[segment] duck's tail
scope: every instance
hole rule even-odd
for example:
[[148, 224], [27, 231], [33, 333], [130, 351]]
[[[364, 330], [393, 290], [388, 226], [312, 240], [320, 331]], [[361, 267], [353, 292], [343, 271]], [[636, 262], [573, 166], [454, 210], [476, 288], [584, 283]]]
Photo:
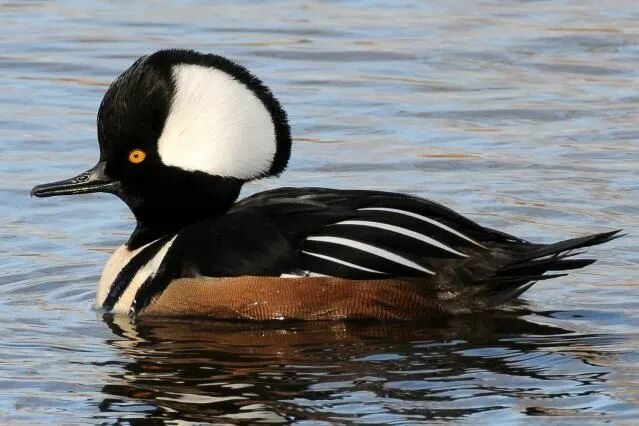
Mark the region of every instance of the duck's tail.
[[492, 294], [491, 300], [497, 305], [505, 303], [518, 297], [538, 281], [566, 275], [565, 273], [557, 273], [545, 274], [549, 272], [563, 271], [581, 268], [594, 263], [597, 259], [574, 259], [573, 257], [584, 252], [575, 250], [605, 243], [625, 235], [620, 234], [621, 230], [614, 231], [566, 240], [553, 244], [532, 246], [530, 250], [526, 250], [514, 260], [498, 270], [492, 278], [483, 280], [476, 284], [483, 284]]

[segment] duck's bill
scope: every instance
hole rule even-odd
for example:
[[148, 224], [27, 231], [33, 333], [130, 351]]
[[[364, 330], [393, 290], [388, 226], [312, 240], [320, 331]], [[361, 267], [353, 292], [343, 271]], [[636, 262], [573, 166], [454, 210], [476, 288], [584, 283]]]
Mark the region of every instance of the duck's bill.
[[68, 195], [101, 192], [108, 192], [113, 193], [118, 189], [119, 182], [110, 178], [104, 174], [104, 170], [105, 162], [98, 162], [96, 166], [77, 176], [69, 179], [59, 181], [35, 186], [31, 192], [31, 196], [42, 197], [46, 197], [62, 195]]

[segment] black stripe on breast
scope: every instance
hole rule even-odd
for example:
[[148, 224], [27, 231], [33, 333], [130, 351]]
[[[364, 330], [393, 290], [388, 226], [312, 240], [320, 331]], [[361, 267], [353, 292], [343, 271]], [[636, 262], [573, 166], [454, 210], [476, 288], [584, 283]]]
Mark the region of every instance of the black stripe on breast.
[[[178, 234], [154, 274], [148, 277], [139, 288], [132, 302], [131, 311], [137, 314], [147, 306], [160, 294], [165, 290], [173, 279], [182, 272], [180, 261], [184, 253], [181, 247], [183, 241]], [[170, 239], [166, 238], [163, 243]]]
[[110, 287], [109, 292], [102, 306], [107, 310], [111, 310], [115, 305], [137, 273], [142, 268], [148, 263], [168, 239], [167, 237], [158, 240], [152, 243], [135, 256], [123, 267]]

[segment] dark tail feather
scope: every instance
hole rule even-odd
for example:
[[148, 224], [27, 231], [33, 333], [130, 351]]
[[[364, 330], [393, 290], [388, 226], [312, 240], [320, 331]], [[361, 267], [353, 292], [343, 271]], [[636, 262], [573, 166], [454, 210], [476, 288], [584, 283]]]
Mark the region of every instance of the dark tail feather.
[[573, 257], [584, 252], [574, 252], [574, 250], [604, 243], [623, 236], [620, 230], [571, 239], [548, 245], [536, 246], [530, 250], [524, 252], [521, 256], [497, 271], [492, 279], [485, 280], [476, 284], [484, 284], [489, 291], [493, 294], [492, 298], [496, 305], [501, 304], [518, 297], [527, 290], [537, 281], [558, 277], [567, 274], [555, 274], [543, 275], [549, 271], [562, 271], [581, 268], [594, 263], [597, 259], [574, 259]]
[[547, 258], [537, 259], [511, 264], [498, 271], [498, 276], [505, 275], [540, 275], [548, 271], [560, 271], [583, 268], [595, 262], [597, 259], [565, 259], [577, 255], [572, 253], [565, 253]]
[[[506, 290], [496, 293], [491, 300], [495, 307], [509, 302], [517, 298], [526, 291], [534, 285], [537, 281], [531, 281], [524, 284], [518, 286], [514, 286]], [[564, 274], [551, 276], [553, 278], [559, 276], [566, 275]]]
[[626, 234], [619, 234], [622, 230], [616, 230], [614, 231], [566, 240], [553, 244], [545, 245], [526, 253], [524, 257], [517, 260], [516, 263], [522, 263], [530, 260], [537, 259], [547, 256], [556, 256], [568, 251], [601, 244], [616, 239]]

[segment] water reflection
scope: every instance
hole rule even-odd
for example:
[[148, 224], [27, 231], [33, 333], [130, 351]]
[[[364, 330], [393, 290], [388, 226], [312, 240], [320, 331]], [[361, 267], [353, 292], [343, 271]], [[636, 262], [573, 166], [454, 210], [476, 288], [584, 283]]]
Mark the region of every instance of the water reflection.
[[[305, 2], [285, 0], [269, 2], [267, 20], [264, 2], [132, 2], [60, 0], [0, 3], [0, 101], [3, 107], [0, 117], [0, 316], [5, 338], [0, 341], [0, 424], [22, 424], [161, 423], [174, 419], [254, 423], [261, 420], [319, 419], [343, 424], [355, 418], [364, 423], [422, 423], [431, 418], [460, 418], [472, 423], [574, 422], [579, 421], [635, 424], [639, 413], [639, 303], [636, 284], [639, 244], [637, 45], [638, 2], [525, 1], [459, 2]], [[424, 325], [316, 324], [231, 325], [209, 322], [121, 323], [115, 336], [89, 309], [98, 277], [109, 254], [128, 237], [133, 223], [127, 208], [113, 198], [89, 195], [80, 199], [29, 200], [31, 186], [59, 177], [96, 159], [95, 114], [107, 85], [138, 56], [165, 47], [182, 47], [223, 54], [241, 62], [264, 79], [287, 108], [296, 140], [289, 170], [277, 180], [263, 180], [247, 186], [246, 193], [286, 186], [361, 188], [406, 192], [440, 201], [488, 226], [542, 242], [621, 227], [630, 235], [592, 252], [600, 260], [592, 267], [533, 288], [525, 297], [535, 315], [526, 312]], [[540, 315], [542, 309], [562, 310]]]
[[400, 323], [317, 322], [313, 323], [231, 323], [202, 320], [139, 320], [133, 323], [126, 317], [105, 316], [105, 321], [119, 338], [108, 342], [123, 354], [123, 372], [115, 376], [116, 381], [103, 387], [104, 398], [99, 409], [110, 417], [122, 410], [129, 422], [133, 418], [158, 420], [284, 422], [300, 419], [335, 421], [359, 420], [367, 423], [412, 422], [433, 419], [451, 419], [515, 408], [522, 414], [565, 415], [593, 414], [591, 402], [603, 398], [596, 389], [606, 380], [607, 369], [596, 364], [600, 354], [591, 345], [612, 344], [611, 340], [593, 336], [576, 335], [568, 330], [528, 319], [517, 312], [437, 320], [428, 324]]

